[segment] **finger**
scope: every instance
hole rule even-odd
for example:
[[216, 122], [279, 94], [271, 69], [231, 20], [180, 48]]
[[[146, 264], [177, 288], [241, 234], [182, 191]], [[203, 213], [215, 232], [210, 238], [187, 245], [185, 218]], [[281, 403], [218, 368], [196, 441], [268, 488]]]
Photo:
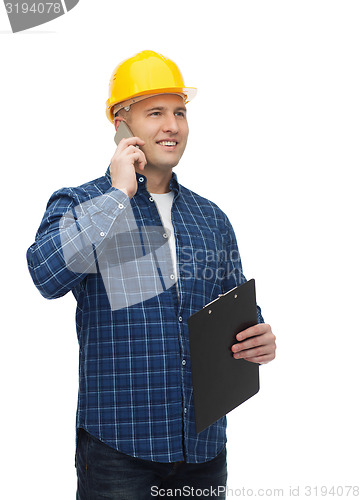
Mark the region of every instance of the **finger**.
[[268, 345], [264, 346], [261, 346], [256, 348], [234, 353], [233, 357], [236, 359], [246, 359], [263, 356], [270, 355], [274, 355], [275, 350], [274, 346]]
[[135, 162], [139, 162], [137, 166], [142, 170], [144, 170], [145, 166], [147, 163], [144, 153], [138, 150], [135, 151], [135, 152], [130, 155], [131, 160], [132, 158], [133, 166]]
[[268, 355], [255, 357], [249, 358], [243, 358], [247, 361], [255, 363], [264, 364], [265, 364], [271, 361], [275, 358], [275, 355], [270, 354]]
[[119, 153], [127, 155], [133, 154], [141, 151], [140, 150], [140, 149], [135, 146], [131, 145], [128, 145], [124, 150]]
[[146, 164], [147, 162], [144, 152], [135, 146], [131, 145], [128, 146], [128, 147], [121, 151], [116, 151], [114, 158], [121, 158], [125, 156], [129, 156], [132, 157], [132, 155], [140, 155], [140, 157], [137, 157], [137, 161], [141, 161], [141, 162]]
[[271, 344], [275, 344], [275, 337], [273, 333], [267, 333], [265, 334], [250, 338], [234, 344], [232, 347], [232, 351], [235, 352], [241, 351], [259, 346]]
[[125, 156], [130, 155], [136, 152], [141, 152], [141, 150], [137, 147], [133, 145], [128, 145], [126, 148], [118, 150], [118, 149], [115, 151], [113, 159], [119, 159], [124, 157]]
[[236, 335], [237, 340], [241, 341], [247, 338], [253, 337], [259, 335], [270, 332], [272, 331], [270, 325], [268, 324], [262, 323], [258, 323], [260, 324], [255, 325], [244, 330]]
[[128, 138], [123, 138], [119, 143], [117, 147], [117, 149], [121, 151], [125, 149], [130, 146], [141, 146], [145, 145], [145, 141], [140, 138], [136, 136]]

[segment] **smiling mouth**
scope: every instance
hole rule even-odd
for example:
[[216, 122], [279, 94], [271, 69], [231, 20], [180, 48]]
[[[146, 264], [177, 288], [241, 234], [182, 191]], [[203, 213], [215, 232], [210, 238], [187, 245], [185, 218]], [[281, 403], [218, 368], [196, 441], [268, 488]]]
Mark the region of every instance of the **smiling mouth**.
[[174, 147], [175, 146], [178, 144], [176, 141], [160, 141], [156, 143], [162, 146]]

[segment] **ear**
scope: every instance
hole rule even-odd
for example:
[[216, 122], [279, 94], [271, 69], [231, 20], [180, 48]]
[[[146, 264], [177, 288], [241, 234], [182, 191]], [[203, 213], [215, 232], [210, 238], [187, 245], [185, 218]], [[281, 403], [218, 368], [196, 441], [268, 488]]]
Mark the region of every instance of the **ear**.
[[125, 121], [125, 119], [121, 116], [119, 116], [114, 118], [114, 124], [116, 132], [119, 126], [120, 122]]

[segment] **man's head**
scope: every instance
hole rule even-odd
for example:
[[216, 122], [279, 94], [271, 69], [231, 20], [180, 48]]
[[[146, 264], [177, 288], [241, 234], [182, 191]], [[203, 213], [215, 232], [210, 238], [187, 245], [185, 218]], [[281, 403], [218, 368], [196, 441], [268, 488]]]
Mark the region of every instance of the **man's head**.
[[141, 147], [147, 159], [147, 169], [154, 168], [165, 170], [173, 167], [178, 164], [186, 146], [188, 134], [188, 127], [185, 104], [196, 95], [196, 88], [185, 87], [181, 73], [175, 63], [162, 55], [152, 51], [144, 51], [124, 61], [114, 70], [109, 86], [109, 97], [106, 110], [108, 119], [114, 123], [116, 130], [121, 121], [126, 121], [135, 136], [139, 137], [145, 141], [145, 145]]

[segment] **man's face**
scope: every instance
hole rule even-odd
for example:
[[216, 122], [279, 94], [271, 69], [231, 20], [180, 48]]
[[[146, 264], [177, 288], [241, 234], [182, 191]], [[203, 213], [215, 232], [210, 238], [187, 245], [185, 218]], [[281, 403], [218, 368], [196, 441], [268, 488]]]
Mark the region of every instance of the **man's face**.
[[134, 135], [144, 140], [146, 144], [140, 148], [145, 154], [147, 161], [146, 169], [154, 169], [164, 171], [168, 171], [178, 164], [186, 146], [189, 130], [186, 115], [186, 108], [181, 96], [169, 94], [164, 94], [145, 99], [132, 105], [126, 120]]

